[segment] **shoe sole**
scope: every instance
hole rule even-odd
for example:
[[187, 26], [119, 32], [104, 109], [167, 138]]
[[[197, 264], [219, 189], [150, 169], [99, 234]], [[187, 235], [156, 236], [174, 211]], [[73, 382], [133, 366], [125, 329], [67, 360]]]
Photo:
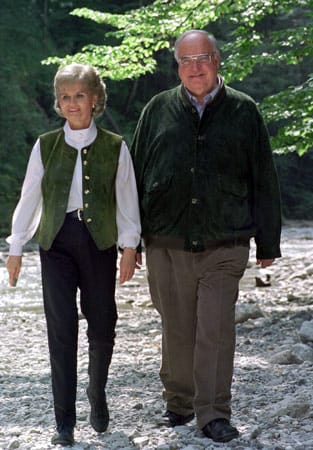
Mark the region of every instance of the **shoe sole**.
[[215, 442], [224, 443], [231, 441], [231, 440], [239, 437], [239, 433], [229, 433], [228, 435], [221, 437], [223, 438], [217, 439], [213, 439], [215, 438], [211, 435], [205, 434], [206, 436], [207, 437], [211, 439]]
[[51, 440], [52, 445], [59, 445], [66, 446], [70, 446], [74, 445], [74, 441], [64, 440]]

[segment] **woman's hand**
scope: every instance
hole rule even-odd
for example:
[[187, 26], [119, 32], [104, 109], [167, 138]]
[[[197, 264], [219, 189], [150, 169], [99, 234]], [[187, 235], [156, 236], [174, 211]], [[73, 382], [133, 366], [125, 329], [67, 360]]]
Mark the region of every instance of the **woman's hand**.
[[120, 284], [122, 284], [127, 281], [129, 281], [132, 277], [136, 268], [140, 268], [141, 260], [141, 254], [137, 253], [136, 249], [125, 247], [122, 254], [120, 261]]
[[16, 286], [16, 285], [19, 275], [22, 263], [22, 256], [18, 256], [10, 255], [7, 258], [6, 263], [6, 267], [9, 274], [9, 282], [10, 286]]
[[272, 265], [275, 260], [276, 259], [257, 259], [257, 265], [259, 265], [262, 267], [260, 268], [265, 268], [270, 266], [271, 265]]

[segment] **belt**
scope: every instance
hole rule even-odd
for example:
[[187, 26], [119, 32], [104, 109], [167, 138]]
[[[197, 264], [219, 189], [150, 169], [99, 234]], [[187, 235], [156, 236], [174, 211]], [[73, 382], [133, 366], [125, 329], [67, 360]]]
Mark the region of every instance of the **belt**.
[[66, 214], [66, 217], [72, 219], [80, 221], [83, 221], [84, 216], [83, 211], [82, 209], [79, 209], [72, 211]]
[[[199, 252], [214, 248], [223, 247], [229, 247], [242, 246], [249, 247], [250, 243], [250, 237], [239, 237], [237, 238], [233, 238], [218, 240], [210, 240], [203, 243], [201, 241], [200, 245], [196, 244], [191, 245], [191, 241], [188, 245], [186, 251]], [[179, 238], [148, 235], [149, 236], [144, 236], [144, 241], [146, 246], [151, 246], [159, 248], [168, 248], [182, 250], [184, 249], [184, 240]]]
[[250, 242], [250, 238], [247, 238], [240, 237], [236, 238], [232, 238], [230, 239], [218, 240], [206, 241], [205, 244], [204, 244], [206, 248], [217, 247], [227, 247], [242, 246], [246, 246], [248, 247]]

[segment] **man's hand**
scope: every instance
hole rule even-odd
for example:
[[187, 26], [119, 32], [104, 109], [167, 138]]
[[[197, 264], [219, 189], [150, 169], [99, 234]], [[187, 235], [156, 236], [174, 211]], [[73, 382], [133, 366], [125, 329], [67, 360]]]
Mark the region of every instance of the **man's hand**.
[[9, 274], [9, 282], [10, 286], [16, 286], [16, 285], [19, 275], [22, 263], [22, 256], [19, 256], [9, 255], [6, 261], [6, 267]]
[[271, 265], [272, 265], [272, 263], [276, 260], [274, 259], [257, 259], [257, 260], [256, 264], [261, 266], [261, 268], [265, 268]]

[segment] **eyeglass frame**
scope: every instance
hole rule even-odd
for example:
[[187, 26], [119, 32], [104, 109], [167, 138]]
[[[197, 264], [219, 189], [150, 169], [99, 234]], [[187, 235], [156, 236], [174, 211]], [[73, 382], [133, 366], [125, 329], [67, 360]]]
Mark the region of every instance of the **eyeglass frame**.
[[[191, 65], [194, 60], [197, 64], [211, 64], [212, 60], [212, 59], [216, 54], [217, 52], [215, 51], [211, 53], [207, 53], [192, 55], [188, 56], [190, 55], [183, 56], [177, 60], [180, 65], [184, 67], [192, 66]], [[206, 61], [201, 61], [199, 58], [201, 57], [206, 57], [209, 59]], [[183, 59], [185, 59], [185, 62], [183, 62]]]

